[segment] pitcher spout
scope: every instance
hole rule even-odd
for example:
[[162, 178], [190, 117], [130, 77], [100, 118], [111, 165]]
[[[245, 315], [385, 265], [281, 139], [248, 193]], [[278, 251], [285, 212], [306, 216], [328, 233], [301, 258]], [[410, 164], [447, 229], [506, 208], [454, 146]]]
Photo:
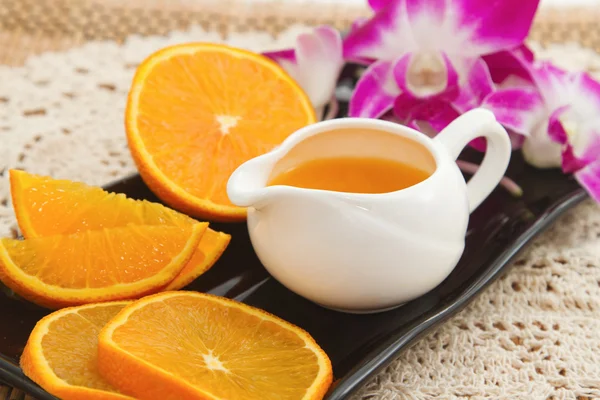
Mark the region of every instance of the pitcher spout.
[[258, 208], [267, 203], [270, 196], [270, 191], [268, 190], [267, 183], [272, 167], [271, 163], [263, 156], [248, 161], [243, 164], [234, 171], [230, 177], [227, 184], [227, 194], [230, 200], [234, 205], [242, 207], [251, 207]]

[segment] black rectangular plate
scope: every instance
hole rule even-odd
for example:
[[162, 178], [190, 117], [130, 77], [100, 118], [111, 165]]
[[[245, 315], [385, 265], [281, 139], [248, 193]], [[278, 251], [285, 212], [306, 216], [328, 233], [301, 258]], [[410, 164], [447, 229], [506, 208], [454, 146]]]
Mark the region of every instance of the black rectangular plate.
[[[558, 170], [538, 170], [525, 164], [520, 153], [514, 153], [507, 174], [525, 189], [524, 197], [514, 198], [500, 187], [472, 214], [467, 235], [465, 251], [458, 265], [448, 278], [431, 292], [392, 311], [370, 315], [353, 315], [327, 310], [296, 295], [270, 277], [257, 258], [251, 246], [245, 224], [210, 224], [213, 229], [224, 231], [232, 235], [231, 244], [214, 267], [186, 288], [228, 297], [263, 309], [307, 330], [323, 348], [331, 359], [337, 381], [327, 396], [328, 400], [345, 399], [419, 337], [454, 314], [475, 298], [478, 293], [498, 277], [522, 248], [543, 231], [560, 215], [586, 198], [586, 194], [573, 179], [564, 175]], [[40, 400], [56, 399], [24, 376], [18, 365], [18, 360], [32, 328], [48, 311], [13, 297], [5, 288], [0, 294], [0, 379], [10, 385], [22, 389]], [[130, 197], [158, 201], [138, 176], [133, 176], [107, 186], [107, 190], [124, 193]], [[462, 159], [480, 162], [481, 155], [468, 149], [461, 155]], [[397, 260], [400, 268], [403, 260]]]

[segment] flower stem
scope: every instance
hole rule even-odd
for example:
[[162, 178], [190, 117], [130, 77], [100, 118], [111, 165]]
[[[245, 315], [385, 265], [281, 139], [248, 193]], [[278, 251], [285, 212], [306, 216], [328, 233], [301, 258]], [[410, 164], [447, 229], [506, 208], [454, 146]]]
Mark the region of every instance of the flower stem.
[[[509, 193], [515, 197], [521, 197], [523, 194], [523, 189], [519, 186], [511, 179], [505, 176], [500, 180], [500, 186], [504, 187]], [[457, 160], [456, 162], [460, 169], [464, 172], [470, 174], [475, 174], [479, 170], [480, 166], [476, 164], [462, 160]]]
[[330, 102], [328, 104], [328, 109], [326, 114], [324, 115], [323, 120], [327, 120], [332, 119], [336, 117], [339, 110], [339, 104], [337, 99], [334, 94], [331, 98]]

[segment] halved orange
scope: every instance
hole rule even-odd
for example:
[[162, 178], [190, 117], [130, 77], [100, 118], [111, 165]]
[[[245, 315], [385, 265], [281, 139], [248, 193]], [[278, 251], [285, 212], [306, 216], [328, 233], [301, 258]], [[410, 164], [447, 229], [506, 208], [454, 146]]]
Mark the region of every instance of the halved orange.
[[156, 291], [171, 282], [189, 260], [208, 224], [200, 223], [184, 228], [169, 226], [128, 225], [124, 227], [89, 231], [66, 235], [58, 235], [22, 240], [0, 239], [0, 280], [8, 287], [26, 299], [48, 308], [57, 308], [103, 301], [133, 299]]
[[275, 400], [322, 399], [332, 381], [332, 370], [330, 360], [309, 334], [298, 327], [263, 311], [229, 299], [200, 293], [179, 291], [162, 293], [146, 297], [126, 307], [102, 329], [99, 335], [98, 350], [98, 369], [105, 379], [123, 392], [140, 399], [186, 400], [218, 400], [233, 399], [256, 400]]
[[46, 316], [37, 323], [30, 335], [20, 360], [21, 369], [27, 376], [50, 393], [64, 400], [132, 400], [133, 398], [122, 394], [101, 377], [96, 367], [98, 335], [102, 327], [130, 302], [109, 302], [62, 309]]
[[[131, 199], [122, 194], [109, 193], [98, 187], [90, 186], [83, 183], [37, 175], [18, 170], [9, 170], [12, 201], [19, 227], [25, 238], [32, 238], [60, 234], [67, 234], [106, 228], [120, 227], [129, 224], [152, 225], [168, 225], [183, 227], [191, 226], [197, 222], [185, 215], [156, 203]], [[167, 285], [168, 290], [176, 290], [184, 287], [210, 268], [219, 258], [230, 242], [230, 235], [208, 228], [202, 238], [196, 250], [187, 264], [171, 283]]]
[[129, 147], [142, 177], [157, 196], [172, 207], [195, 217], [224, 221], [244, 220], [247, 209], [232, 205], [226, 194], [226, 184], [232, 172], [243, 162], [269, 151], [278, 145], [289, 135], [303, 126], [316, 122], [316, 115], [308, 97], [298, 85], [280, 66], [262, 55], [220, 44], [191, 43], [167, 47], [151, 55], [139, 67], [133, 80], [126, 109], [126, 128]]

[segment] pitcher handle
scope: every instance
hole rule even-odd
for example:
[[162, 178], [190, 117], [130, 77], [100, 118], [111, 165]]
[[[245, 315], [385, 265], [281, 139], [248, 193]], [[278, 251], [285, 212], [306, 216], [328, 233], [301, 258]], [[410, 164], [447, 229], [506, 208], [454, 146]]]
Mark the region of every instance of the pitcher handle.
[[473, 212], [493, 190], [498, 184], [504, 175], [509, 163], [511, 154], [511, 144], [506, 130], [497, 122], [493, 113], [485, 109], [475, 109], [465, 113], [452, 122], [433, 139], [444, 146], [451, 157], [455, 160], [466, 145], [475, 138], [482, 137], [487, 138], [487, 146], [483, 161], [479, 169], [471, 178], [467, 184], [467, 195], [469, 206], [469, 212]]

